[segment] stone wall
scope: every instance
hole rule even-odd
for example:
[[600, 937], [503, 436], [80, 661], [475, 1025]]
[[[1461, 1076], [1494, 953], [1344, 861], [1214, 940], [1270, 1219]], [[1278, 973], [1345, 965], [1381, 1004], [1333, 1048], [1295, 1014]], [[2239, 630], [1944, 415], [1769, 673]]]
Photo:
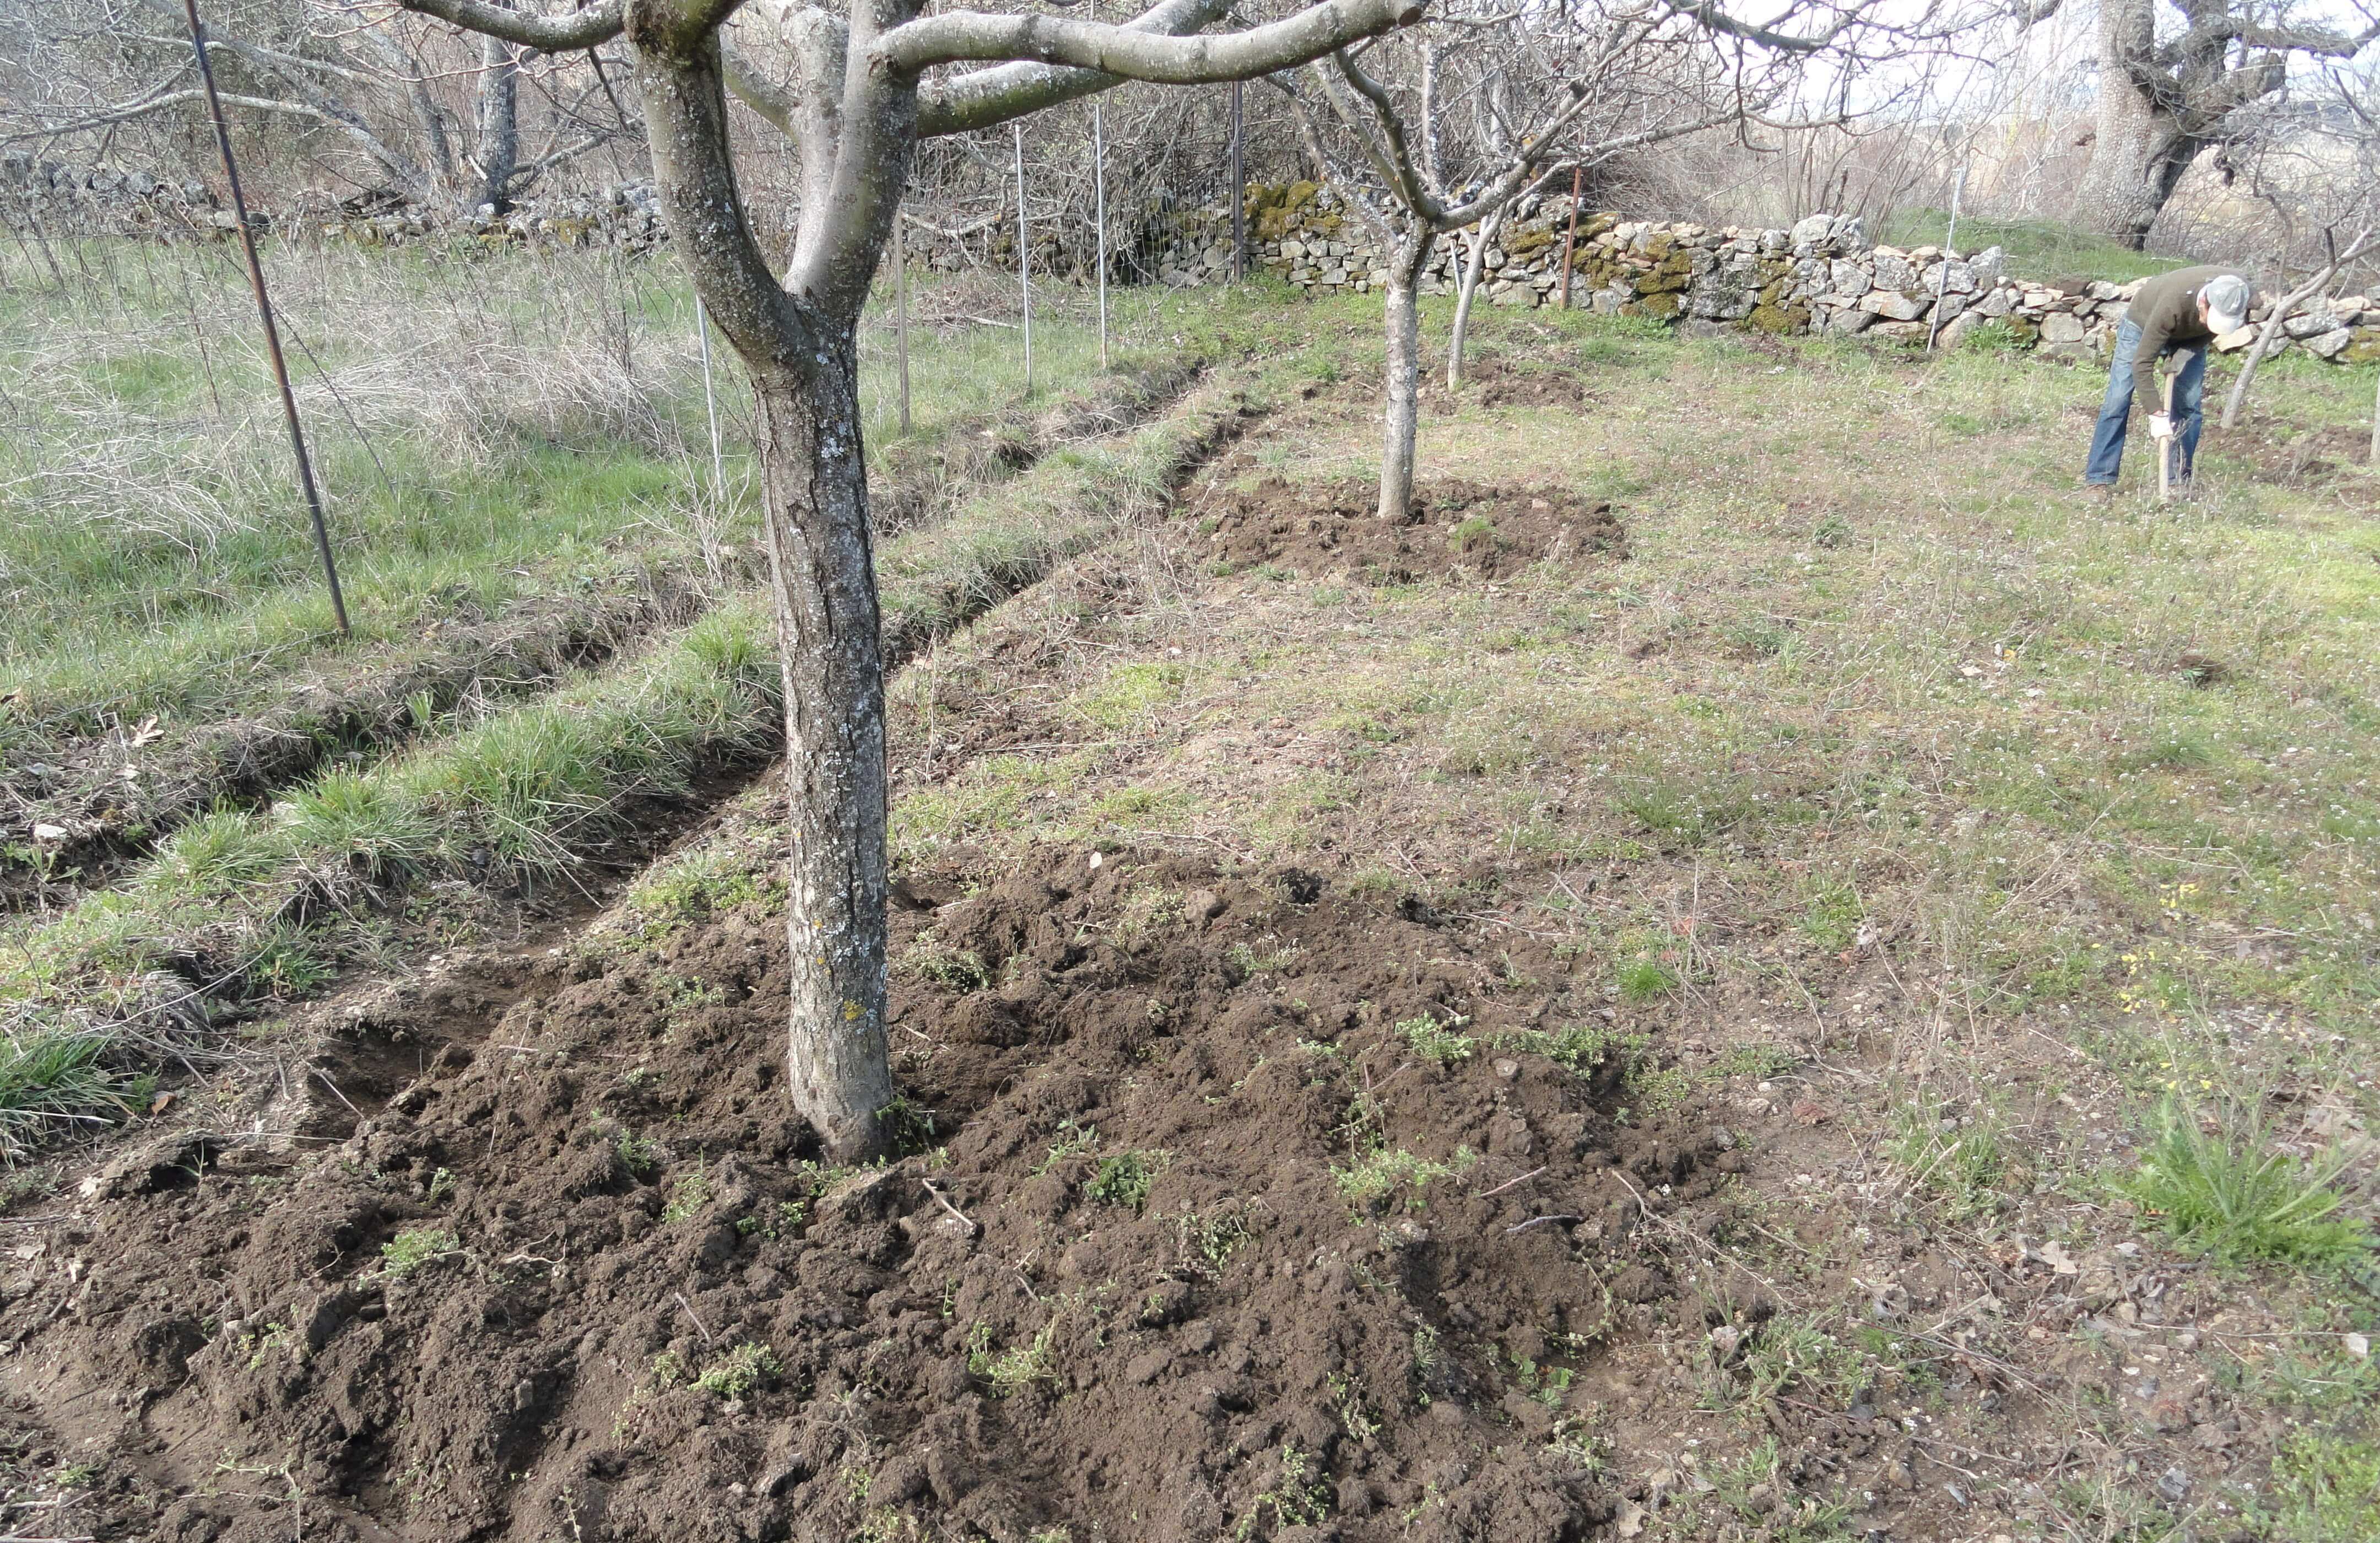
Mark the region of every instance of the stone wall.
[[[1581, 207], [1572, 263], [1572, 305], [1601, 312], [1791, 333], [1861, 334], [1921, 343], [1939, 320], [1940, 339], [1953, 346], [1981, 328], [1994, 343], [2058, 358], [2104, 357], [2138, 283], [2036, 282], [2010, 274], [1998, 248], [1973, 253], [1869, 244], [1858, 220], [1815, 215], [1786, 230], [1641, 222]], [[391, 247], [423, 242], [600, 247], [648, 252], [668, 236], [650, 184], [634, 183], [513, 209], [443, 219], [417, 207], [375, 207], [364, 201], [300, 203], [273, 221], [286, 237]], [[59, 233], [111, 232], [172, 237], [218, 236], [236, 224], [200, 184], [166, 185], [144, 174], [81, 171], [16, 157], [0, 160], [0, 216], [20, 227]], [[1386, 284], [1384, 259], [1366, 226], [1325, 187], [1301, 182], [1249, 188], [1245, 206], [1251, 262], [1311, 293], [1369, 293]], [[1222, 282], [1231, 273], [1231, 209], [1222, 201], [1155, 213], [1111, 256], [1118, 280], [1146, 275], [1176, 286]], [[1491, 306], [1529, 308], [1558, 303], [1572, 200], [1557, 196], [1523, 200], [1488, 253], [1481, 299]], [[2380, 299], [2361, 296], [2314, 301], [2284, 322], [2285, 348], [2350, 364], [2380, 360]], [[1014, 222], [977, 222], [953, 240], [910, 237], [913, 260], [941, 270], [1014, 262]], [[1095, 264], [1081, 234], [1047, 222], [1033, 228], [1037, 273], [1086, 283]], [[1462, 247], [1442, 241], [1424, 289], [1441, 295], [1455, 290]], [[2216, 342], [2226, 353], [2246, 347], [2268, 310], [2260, 303], [2248, 326]]]

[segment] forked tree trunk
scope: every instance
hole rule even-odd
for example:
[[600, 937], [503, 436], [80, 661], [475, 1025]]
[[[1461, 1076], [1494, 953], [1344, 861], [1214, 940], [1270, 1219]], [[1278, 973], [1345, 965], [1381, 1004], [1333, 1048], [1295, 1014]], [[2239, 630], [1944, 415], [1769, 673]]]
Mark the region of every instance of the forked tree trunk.
[[1436, 233], [1416, 219], [1416, 228], [1398, 237], [1390, 256], [1388, 284], [1385, 295], [1386, 363], [1384, 432], [1378, 515], [1383, 520], [1401, 520], [1408, 515], [1412, 502], [1417, 431], [1420, 344], [1416, 297], [1421, 273], [1427, 266]]
[[2120, 61], [2148, 55], [2155, 46], [2153, 0], [2101, 0], [2098, 37], [2100, 67], [2095, 111], [2095, 135], [2092, 159], [2076, 198], [2077, 219], [2134, 250], [2143, 248], [2149, 230], [2201, 146], [2184, 133], [2178, 120], [2131, 76]]
[[492, 204], [499, 213], [505, 211], [518, 165], [518, 95], [519, 51], [513, 45], [492, 37], [482, 39], [482, 72], [479, 89], [476, 150], [480, 175], [470, 199], [470, 208]]
[[758, 431], [765, 492], [764, 523], [774, 573], [785, 711], [791, 840], [788, 907], [792, 990], [788, 1071], [793, 1100], [834, 1153], [880, 1150], [878, 1117], [894, 1097], [887, 1063], [885, 917], [887, 896], [885, 713], [880, 630], [857, 391], [856, 338], [848, 329], [822, 342], [798, 378], [759, 379]]
[[1447, 383], [1450, 391], [1460, 389], [1470, 312], [1484, 272], [1485, 255], [1500, 230], [1504, 211], [1500, 210], [1482, 221], [1475, 235], [1469, 238], [1458, 282], [1458, 297], [1450, 335]]

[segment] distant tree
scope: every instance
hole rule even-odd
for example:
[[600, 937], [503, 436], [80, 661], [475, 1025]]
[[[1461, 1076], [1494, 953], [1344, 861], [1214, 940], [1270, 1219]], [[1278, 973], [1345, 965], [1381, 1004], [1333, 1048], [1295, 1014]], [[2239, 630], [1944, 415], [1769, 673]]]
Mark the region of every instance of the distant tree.
[[[856, 328], [921, 137], [996, 124], [1132, 79], [1179, 85], [1262, 77], [1420, 18], [1420, 0], [1319, 0], [1276, 22], [1215, 36], [1189, 36], [1220, 10], [1203, 0], [1171, 0], [1127, 27], [1032, 15], [954, 11], [924, 17], [919, 0], [851, 0], [845, 11], [792, 3], [771, 7], [795, 67], [791, 86], [762, 97], [801, 154], [800, 223], [791, 260], [780, 277], [763, 257], [739, 188], [726, 107], [732, 68], [719, 35], [743, 0], [604, 0], [571, 14], [538, 14], [483, 0], [399, 0], [404, 6], [527, 47], [558, 52], [625, 40], [671, 237], [711, 317], [747, 365], [758, 400], [756, 429], [785, 699], [787, 773], [792, 816], [788, 920], [792, 986], [788, 1066], [792, 1100], [839, 1158], [874, 1155], [886, 1141], [881, 1116], [893, 1099], [886, 1045], [886, 827], [885, 691], [858, 393]], [[930, 73], [964, 62], [986, 66], [947, 77]]]
[[[550, 173], [637, 129], [611, 107], [601, 63], [591, 53], [575, 61], [489, 36], [448, 57], [429, 50], [384, 6], [363, 0], [207, 0], [200, 8], [226, 108], [237, 117], [320, 129], [362, 156], [379, 185], [421, 205], [468, 211], [487, 204], [505, 209]], [[16, 124], [0, 132], [0, 144], [84, 140], [113, 148], [126, 125], [198, 119], [202, 110], [184, 7], [177, 0], [65, 0], [30, 6], [0, 0], [0, 14], [11, 10], [9, 74], [0, 95]], [[546, 96], [541, 110], [522, 97], [532, 91]], [[459, 92], [468, 99], [459, 113], [451, 101]]]
[[[2098, 0], [2098, 79], [2093, 157], [2076, 199], [2077, 218], [2137, 250], [2191, 164], [2207, 148], [2240, 144], [2259, 120], [2252, 109], [2287, 90], [2293, 58], [2350, 58], [2380, 35], [2380, 18], [2369, 0], [2345, 0], [2365, 25], [2345, 28], [2307, 21], [2290, 0], [2168, 0], [2179, 24], [2159, 29], [2157, 0]], [[2037, 0], [2030, 18], [2039, 20], [2057, 11], [2063, 0]]]

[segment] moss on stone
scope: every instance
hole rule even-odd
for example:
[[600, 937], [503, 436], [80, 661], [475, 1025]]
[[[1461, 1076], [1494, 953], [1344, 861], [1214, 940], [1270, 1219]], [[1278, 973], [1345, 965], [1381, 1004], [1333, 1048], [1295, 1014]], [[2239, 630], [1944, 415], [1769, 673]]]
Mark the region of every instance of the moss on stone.
[[1765, 301], [1754, 308], [1747, 318], [1748, 324], [1755, 329], [1777, 334], [1791, 334], [1807, 331], [1812, 312], [1805, 307], [1787, 307]]
[[1639, 299], [1623, 303], [1619, 309], [1621, 314], [1662, 320], [1673, 320], [1682, 310], [1682, 297], [1674, 291], [1664, 291], [1645, 295]]

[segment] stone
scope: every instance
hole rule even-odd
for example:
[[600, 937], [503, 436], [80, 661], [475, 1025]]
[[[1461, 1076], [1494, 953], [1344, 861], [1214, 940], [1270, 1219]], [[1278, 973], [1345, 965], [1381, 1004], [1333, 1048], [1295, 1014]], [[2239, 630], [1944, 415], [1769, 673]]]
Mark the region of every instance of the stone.
[[2005, 287], [1995, 286], [1986, 291], [1973, 305], [1974, 312], [1985, 318], [2006, 317], [2015, 309], [2015, 298], [2012, 293]]
[[1924, 317], [1930, 310], [1931, 302], [1892, 290], [1877, 289], [1864, 297], [1860, 302], [1861, 308], [1882, 319], [1896, 322], [1910, 322]]
[[2002, 275], [2005, 264], [2005, 254], [1999, 246], [1994, 245], [1968, 260], [1968, 265], [1974, 275], [1979, 286], [1988, 287], [1996, 284]]
[[1815, 247], [1828, 240], [1833, 234], [1835, 222], [1831, 215], [1815, 214], [1797, 222], [1791, 229], [1790, 239], [1791, 246], [1797, 249]]
[[1892, 249], [1880, 247], [1874, 251], [1872, 261], [1874, 282], [1877, 287], [1899, 290], [1908, 286], [1914, 275], [1911, 266], [1905, 258]]
[[1945, 295], [1971, 295], [1977, 289], [1978, 284], [1973, 266], [1966, 262], [1954, 260], [1945, 262], [1938, 275], [1938, 287]]
[[1826, 324], [1826, 330], [1836, 334], [1856, 334], [1868, 329], [1876, 322], [1876, 313], [1853, 304], [1834, 311]]
[[2087, 298], [2094, 301], [2105, 301], [2129, 298], [2121, 295], [2119, 286], [2107, 281], [2093, 281], [2085, 286], [2084, 294]]
[[2353, 333], [2348, 327], [2341, 327], [2301, 340], [2301, 346], [2316, 357], [2327, 360], [2334, 359], [2346, 351], [2353, 340]]
[[2293, 340], [2304, 340], [2346, 325], [2325, 308], [2322, 310], [2304, 312], [2291, 316], [2283, 322], [2283, 332]]
[[2045, 346], [2080, 344], [2085, 336], [2085, 329], [2081, 320], [2069, 312], [2054, 311], [2044, 317], [2041, 327], [2041, 339]]
[[1958, 347], [1966, 336], [1985, 320], [1974, 310], [1967, 308], [1945, 322], [1937, 337], [1937, 346], [1946, 349]]
[[2244, 325], [2214, 338], [2213, 346], [2217, 353], [2230, 354], [2245, 349], [2254, 343], [2259, 330], [2256, 326]]
[[1828, 281], [1835, 293], [1855, 298], [1864, 295], [1874, 286], [1870, 273], [1858, 263], [1843, 260], [1835, 260], [1828, 271]]

